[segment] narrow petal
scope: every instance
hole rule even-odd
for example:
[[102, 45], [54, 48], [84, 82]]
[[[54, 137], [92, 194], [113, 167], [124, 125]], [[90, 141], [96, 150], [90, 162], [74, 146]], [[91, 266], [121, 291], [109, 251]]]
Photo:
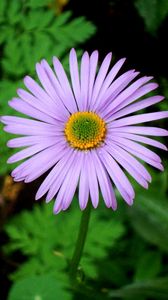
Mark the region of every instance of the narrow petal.
[[132, 186], [126, 176], [118, 165], [112, 157], [103, 149], [100, 149], [102, 150], [98, 152], [99, 154], [99, 158], [101, 159], [114, 183], [122, 196], [126, 202], [130, 205], [132, 205], [135, 194]]
[[46, 72], [44, 67], [43, 66], [44, 64], [44, 60], [42, 64], [38, 63], [36, 65], [36, 70], [37, 74], [42, 86], [43, 86], [44, 89], [48, 94], [51, 98], [52, 99], [55, 101], [55, 100], [59, 101], [59, 103], [62, 107], [62, 103], [59, 100], [59, 98]]
[[60, 129], [52, 125], [46, 124], [44, 124], [49, 126], [41, 126], [31, 125], [31, 123], [26, 125], [19, 124], [15, 123], [17, 124], [12, 123], [14, 124], [10, 124], [4, 127], [4, 131], [15, 134], [28, 135], [40, 136], [44, 136], [48, 135], [49, 136], [56, 136], [61, 138], [64, 139], [63, 132], [63, 130], [58, 130]]
[[57, 121], [55, 124], [50, 124], [43, 122], [26, 118], [10, 116], [2, 116], [1, 118], [1, 122], [6, 125], [20, 126], [24, 126], [28, 128], [32, 127], [33, 128], [37, 130], [40, 129], [48, 130], [52, 132], [53, 129], [55, 129], [55, 132], [63, 132], [64, 126], [65, 125]]
[[67, 76], [62, 65], [58, 59], [59, 58], [54, 57], [53, 59], [53, 63], [56, 75], [57, 75], [59, 82], [60, 85], [64, 93], [65, 97], [66, 100], [63, 102], [68, 103], [68, 109], [70, 109], [70, 112], [73, 113], [77, 111], [77, 109], [76, 102], [71, 89]]
[[50, 128], [48, 127], [52, 126], [50, 123], [50, 125], [44, 122], [42, 122], [26, 118], [19, 117], [13, 116], [2, 116], [1, 118], [1, 122], [8, 125], [12, 124], [15, 125], [13, 124], [19, 125], [17, 124], [26, 125], [31, 125], [39, 127], [43, 127], [42, 126]]
[[154, 83], [150, 83], [146, 84], [139, 88], [130, 96], [129, 96], [117, 106], [113, 109], [113, 113], [115, 113], [121, 109], [125, 107], [133, 102], [138, 99], [145, 95], [154, 90], [158, 87], [158, 84]]
[[[37, 200], [41, 198], [45, 193], [50, 190], [51, 187], [53, 187], [53, 193], [54, 191], [53, 197], [51, 194], [51, 197], [48, 197], [48, 201], [50, 201], [55, 195], [57, 191], [56, 188], [58, 185], [57, 186], [58, 179], [59, 177], [63, 179], [66, 173], [66, 172], [71, 164], [74, 157], [73, 152], [73, 150], [69, 148], [69, 149], [64, 150], [64, 154], [63, 156], [53, 168], [40, 186], [36, 194], [36, 195], [35, 199]], [[54, 181], [56, 181], [57, 179], [57, 182]]]
[[64, 111], [62, 108], [62, 106], [64, 107], [66, 115], [67, 113], [68, 115], [70, 111], [71, 113], [71, 105], [70, 101], [67, 101], [66, 96], [63, 89], [62, 88], [55, 74], [49, 65], [46, 60], [43, 59], [41, 62], [41, 64], [45, 71], [49, 79], [52, 84], [54, 91], [52, 89], [53, 99], [54, 99], [56, 103], [60, 104], [61, 109]]
[[144, 76], [133, 83], [122, 92], [119, 95], [119, 96], [114, 99], [114, 100], [109, 106], [106, 113], [108, 112], [109, 113], [111, 112], [126, 99], [132, 95], [139, 87], [143, 85], [147, 82], [153, 78], [151, 77]]
[[89, 194], [89, 187], [88, 176], [86, 162], [86, 155], [84, 156], [83, 165], [81, 167], [80, 179], [79, 184], [79, 203], [81, 210], [84, 210], [86, 207], [88, 202]]
[[77, 59], [76, 52], [73, 48], [70, 52], [69, 60], [70, 70], [71, 79], [73, 90], [77, 104], [79, 109], [81, 109], [81, 104], [80, 100], [81, 90], [79, 76], [78, 62]]
[[[22, 147], [31, 146], [33, 145], [42, 143], [44, 141], [50, 141], [51, 139], [50, 137], [46, 136], [45, 137], [39, 136], [24, 136], [26, 137], [21, 137], [12, 139], [7, 142], [7, 146], [11, 148], [15, 148]], [[55, 139], [55, 143], [57, 143], [57, 139]], [[53, 136], [52, 139], [54, 138]]]
[[[113, 94], [116, 90], [120, 90], [118, 91], [121, 92], [123, 88], [123, 83], [124, 85], [124, 87], [128, 85], [139, 73], [140, 72], [135, 72], [135, 70], [130, 70], [126, 72], [121, 75], [113, 82], [112, 83], [108, 89], [107, 90], [105, 95], [104, 96], [104, 102], [107, 101], [108, 98], [112, 96], [113, 96]], [[115, 96], [116, 98], [116, 94], [115, 92]]]
[[113, 81], [115, 77], [119, 71], [125, 61], [125, 58], [124, 58], [120, 60], [112, 67], [112, 68], [105, 79], [103, 83], [98, 96], [96, 100], [95, 106], [96, 108], [98, 107], [100, 102], [105, 100], [104, 99], [104, 98], [106, 91], [109, 87]]
[[137, 181], [140, 185], [147, 189], [148, 188], [148, 184], [147, 181], [145, 181], [142, 175], [135, 169], [133, 165], [130, 164], [120, 152], [115, 150], [112, 145], [108, 146], [108, 144], [105, 148], [110, 154], [121, 166], [122, 167]]
[[54, 110], [52, 106], [48, 105], [48, 101], [45, 97], [44, 99], [42, 98], [39, 99], [28, 92], [22, 89], [18, 89], [17, 92], [20, 98], [27, 103], [38, 110], [45, 113], [47, 118], [48, 115], [54, 119], [57, 119], [63, 121], [65, 120], [64, 111], [62, 111], [61, 117], [58, 111], [54, 108]]
[[92, 103], [92, 98], [94, 85], [96, 74], [98, 62], [98, 51], [94, 51], [91, 55], [90, 58], [90, 62], [89, 79], [89, 84], [88, 101], [89, 108], [91, 111]]
[[104, 96], [103, 102], [99, 104], [98, 107], [96, 107], [95, 111], [100, 112], [103, 114], [101, 115], [106, 115], [108, 111], [108, 108], [109, 106], [112, 102], [123, 90], [139, 73], [140, 72], [134, 72], [134, 70], [130, 70], [132, 71], [127, 71], [127, 72], [123, 74], [114, 81], [107, 90]]
[[[46, 198], [46, 202], [49, 202], [56, 194], [59, 190], [64, 181], [67, 174], [70, 169], [73, 168], [73, 167], [75, 160], [76, 151], [74, 151], [72, 157], [66, 165], [64, 165], [64, 170], [63, 167], [58, 175], [57, 171], [58, 172], [56, 168], [56, 171], [54, 175], [54, 180], [47, 194]], [[57, 208], [56, 208], [59, 203], [59, 202], [58, 202], [54, 205], [56, 205], [55, 209], [57, 210]], [[62, 204], [62, 200], [60, 198], [61, 201], [60, 204], [61, 202]], [[72, 180], [72, 177], [71, 178]], [[60, 205], [59, 206], [60, 208]]]
[[31, 78], [30, 76], [26, 76], [24, 79], [24, 83], [27, 88], [32, 94], [43, 102], [47, 103], [48, 107], [52, 110], [56, 110], [56, 112], [58, 108], [56, 104], [50, 96], [38, 85], [36, 81]]
[[93, 90], [92, 99], [92, 106], [94, 109], [94, 106], [96, 102], [97, 98], [103, 83], [108, 71], [110, 64], [112, 56], [112, 53], [108, 53], [110, 54], [107, 54], [100, 67], [99, 71], [97, 75], [97, 78], [96, 78]]
[[150, 174], [144, 166], [133, 156], [119, 146], [114, 143], [114, 142], [109, 139], [107, 139], [107, 144], [118, 152], [127, 162], [133, 166], [135, 170], [141, 174], [146, 181], [151, 182], [152, 179]]
[[116, 132], [121, 132], [137, 134], [143, 135], [156, 136], [168, 136], [168, 130], [167, 130], [160, 128], [154, 127], [138, 126], [126, 126], [122, 127], [116, 128], [111, 128], [110, 131], [111, 133]]
[[8, 159], [7, 163], [12, 163], [22, 160], [35, 154], [55, 144], [55, 140], [54, 142], [51, 138], [51, 140], [46, 142], [45, 141], [39, 144], [31, 146], [25, 149], [18, 152], [13, 155]]
[[95, 167], [93, 163], [93, 159], [92, 152], [89, 151], [89, 152], [85, 154], [87, 157], [86, 161], [87, 165], [87, 173], [89, 185], [90, 195], [93, 207], [96, 208], [97, 208], [99, 200], [99, 193], [97, 177]]
[[26, 177], [25, 182], [27, 183], [32, 181], [39, 177], [46, 172], [56, 164], [66, 153], [67, 149], [63, 147], [59, 147], [57, 144], [57, 148], [55, 152], [55, 157], [53, 152], [51, 156], [48, 156], [43, 159], [43, 163], [38, 166], [34, 165], [31, 171]]
[[123, 144], [118, 142], [119, 141], [114, 141], [115, 145], [116, 144], [127, 151], [140, 159], [141, 159], [150, 165], [151, 165], [156, 168], [162, 171], [164, 170], [164, 169], [161, 163], [151, 159], [143, 154], [144, 153], [137, 152], [136, 150], [129, 147]]
[[81, 94], [80, 99], [83, 112], [84, 111], [88, 110], [88, 98], [89, 80], [89, 56], [87, 52], [85, 52], [82, 57], [81, 62], [81, 70], [80, 74], [81, 84]]
[[37, 120], [43, 121], [50, 124], [55, 124], [58, 122], [53, 118], [51, 117], [37, 109], [33, 107], [27, 103], [22, 100], [18, 98], [13, 98], [12, 100], [8, 102], [9, 106], [16, 110], [16, 111], [20, 112]]
[[[82, 161], [78, 158], [80, 157], [81, 159], [81, 153], [77, 151], [75, 157], [73, 161], [72, 167], [70, 167], [66, 174], [66, 175], [62, 184], [56, 198], [54, 208], [54, 213], [57, 214], [60, 210], [60, 209], [64, 210], [67, 209], [71, 202], [75, 192], [77, 185], [79, 177], [81, 164]], [[73, 180], [72, 182], [72, 178], [73, 176]]]
[[108, 175], [107, 172], [99, 158], [95, 150], [92, 154], [93, 156], [93, 162], [95, 166], [97, 176], [100, 187], [101, 192], [105, 203], [107, 207], [112, 207], [113, 211], [117, 209], [117, 203], [114, 191]]
[[143, 100], [141, 100], [120, 110], [113, 114], [111, 111], [111, 116], [109, 113], [108, 118], [110, 118], [106, 120], [111, 121], [112, 121], [116, 119], [121, 118], [123, 116], [125, 116], [132, 113], [148, 107], [157, 103], [163, 100], [165, 98], [161, 96], [154, 96]]
[[168, 118], [168, 111], [164, 111], [162, 112], [158, 112], [148, 113], [132, 116], [120, 119], [120, 120], [113, 121], [109, 126], [111, 128], [124, 126], [136, 124], [141, 123], [157, 120], [165, 118]]
[[115, 136], [111, 136], [110, 138], [112, 141], [116, 141], [120, 143], [121, 144], [125, 145], [130, 148], [136, 151], [136, 152], [144, 154], [144, 155], [150, 159], [160, 163], [161, 161], [160, 157], [155, 153], [149, 149], [145, 147], [140, 144], [124, 138]]
[[[53, 101], [57, 109], [60, 113], [61, 115], [61, 112], [67, 115], [68, 115], [68, 112], [63, 103], [65, 102], [59, 97], [59, 93], [57, 93], [55, 88], [54, 87], [52, 83], [52, 80], [50, 80], [51, 75], [51, 71], [50, 69], [46, 69], [48, 70], [48, 74], [45, 68], [47, 63], [43, 60], [41, 64], [39, 63], [36, 64], [36, 71], [39, 79], [42, 85], [47, 93]], [[49, 73], [50, 77], [48, 75]]]
[[[11, 174], [15, 179], [21, 178], [21, 180], [22, 180], [29, 176], [34, 176], [35, 172], [41, 168], [41, 165], [45, 166], [47, 163], [53, 161], [53, 163], [56, 163], [62, 156], [65, 152], [65, 144], [61, 144], [59, 143], [55, 145], [36, 154], [22, 163], [13, 170]], [[43, 162], [43, 164], [40, 163]]]
[[134, 134], [121, 132], [113, 133], [115, 132], [111, 133], [115, 136], [119, 137], [123, 137], [131, 140], [140, 142], [146, 144], [162, 149], [167, 151], [168, 150], [166, 146], [160, 142], [152, 139], [150, 138], [145, 137]]
[[[68, 208], [72, 201], [78, 184], [80, 172], [81, 172], [81, 167], [83, 162], [83, 158], [85, 154], [86, 153], [81, 152], [77, 152], [76, 159], [75, 163], [71, 169], [71, 172], [69, 182], [69, 189], [66, 190], [65, 199], [62, 206], [62, 210], [66, 210]], [[72, 175], [73, 177], [73, 184], [72, 181]]]

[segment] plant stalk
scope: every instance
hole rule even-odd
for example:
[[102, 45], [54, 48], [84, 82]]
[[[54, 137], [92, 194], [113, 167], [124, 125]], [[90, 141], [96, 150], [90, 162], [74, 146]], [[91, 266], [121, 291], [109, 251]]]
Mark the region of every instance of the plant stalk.
[[73, 255], [71, 260], [70, 265], [69, 273], [72, 278], [75, 279], [77, 274], [78, 268], [83, 251], [87, 235], [89, 223], [91, 211], [91, 203], [89, 202], [87, 206], [83, 212], [82, 211], [82, 215], [79, 230]]

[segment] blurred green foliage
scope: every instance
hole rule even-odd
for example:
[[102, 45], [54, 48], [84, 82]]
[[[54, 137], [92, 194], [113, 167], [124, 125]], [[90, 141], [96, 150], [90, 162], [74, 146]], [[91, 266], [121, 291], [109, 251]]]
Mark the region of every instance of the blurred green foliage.
[[146, 30], [153, 35], [156, 35], [159, 28], [162, 23], [167, 16], [168, 14], [168, 1], [166, 0], [135, 0], [135, 6], [140, 16], [143, 18]]
[[[168, 241], [165, 237], [167, 236], [168, 220], [167, 214], [168, 206], [166, 194], [166, 186], [168, 173], [166, 172], [161, 175], [153, 172], [153, 183], [148, 191], [144, 190], [136, 184], [136, 197], [134, 206], [128, 209], [119, 196], [119, 210], [115, 213], [100, 205], [99, 209], [92, 212], [87, 241], [81, 262], [78, 276], [79, 282], [76, 292], [81, 299], [86, 299], [87, 290], [89, 285], [92, 290], [95, 286], [94, 298], [92, 294], [91, 299], [107, 299], [111, 298], [132, 299], [136, 296], [138, 300], [147, 299], [165, 299], [168, 291], [167, 278], [168, 267], [163, 265], [163, 261], [168, 249]], [[5, 230], [9, 237], [9, 242], [4, 248], [5, 254], [11, 257], [16, 253], [22, 253], [26, 261], [21, 264], [11, 276], [14, 281], [14, 287], [24, 278], [28, 280], [33, 276], [40, 276], [49, 275], [54, 277], [56, 281], [64, 281], [68, 286], [68, 273], [66, 272], [73, 250], [79, 225], [81, 213], [77, 207], [77, 199], [74, 198], [72, 207], [69, 212], [64, 213], [54, 216], [52, 212], [53, 203], [49, 204], [36, 205], [32, 211], [23, 211], [6, 224]], [[85, 291], [81, 289], [81, 283]]]
[[[51, 6], [52, 1], [45, 0], [41, 1], [35, 1], [29, 0], [25, 1], [7, 0], [0, 0], [0, 25], [1, 31], [0, 38], [1, 56], [2, 58], [0, 63], [1, 73], [0, 91], [1, 95], [0, 104], [0, 111], [1, 115], [16, 114], [8, 105], [7, 101], [16, 96], [16, 89], [23, 86], [22, 79], [26, 74], [35, 76], [35, 63], [44, 58], [50, 63], [54, 55], [60, 58], [65, 68], [68, 66], [68, 52], [73, 47], [78, 47], [79, 44], [83, 43], [94, 34], [96, 29], [94, 25], [83, 17], [73, 18], [72, 12], [68, 11], [62, 13], [58, 15], [52, 4]], [[6, 164], [7, 158], [14, 153], [14, 150], [6, 147], [6, 143], [10, 136], [2, 131], [2, 125], [0, 125], [1, 134], [0, 145], [1, 166], [0, 171], [0, 175], [6, 174], [14, 167]], [[80, 52], [79, 47], [77, 52]]]
[[71, 295], [65, 289], [63, 284], [57, 281], [56, 281], [54, 277], [49, 275], [45, 275], [41, 276], [34, 276], [23, 279], [17, 282], [13, 287], [10, 292], [8, 299], [11, 300], [16, 300], [20, 299], [25, 300], [52, 300], [61, 299], [68, 300], [72, 299]]
[[159, 81], [161, 92], [164, 96], [165, 97], [165, 101], [162, 101], [162, 102], [158, 104], [159, 109], [162, 110], [168, 110], [168, 79], [164, 77], [160, 77], [162, 78], [159, 78]]
[[[100, 205], [97, 210], [93, 210], [86, 244], [78, 273], [78, 283], [75, 288], [69, 285], [67, 268], [73, 251], [79, 225], [81, 213], [77, 206], [77, 197], [74, 198], [72, 208], [67, 212], [54, 216], [52, 212], [52, 204], [36, 204], [31, 211], [22, 211], [8, 221], [5, 226], [8, 241], [3, 249], [4, 257], [16, 266], [10, 275], [13, 285], [8, 296], [8, 300], [40, 300], [101, 299], [155, 300], [168, 299], [168, 266], [167, 262], [168, 244], [167, 234], [168, 230], [168, 210], [167, 193], [168, 171], [162, 174], [152, 171], [153, 182], [148, 191], [144, 190], [136, 185], [136, 197], [134, 206], [130, 208], [125, 205], [118, 195], [119, 209], [116, 213]], [[16, 114], [8, 105], [7, 101], [16, 95], [16, 88], [23, 87], [22, 78], [28, 74], [35, 77], [35, 63], [43, 58], [47, 59], [50, 64], [53, 54], [59, 57], [68, 72], [68, 53], [71, 47], [76, 47], [80, 55], [80, 45], [92, 36], [96, 30], [95, 26], [84, 17], [74, 18], [72, 12], [68, 11], [60, 13], [57, 7], [57, 1], [47, 0], [0, 0], [0, 26], [1, 30], [0, 39], [1, 60], [0, 65], [1, 73], [0, 90], [1, 94], [0, 105], [1, 115]], [[132, 5], [136, 7], [138, 13], [143, 19], [146, 30], [149, 34], [156, 36], [159, 29], [168, 14], [168, 2], [164, 0], [134, 0]], [[6, 160], [15, 150], [6, 148], [6, 142], [11, 136], [2, 131], [2, 125], [0, 125], [1, 134], [0, 145], [0, 154], [1, 160], [0, 175], [5, 175], [15, 166], [6, 164]], [[161, 93], [168, 97], [168, 79], [164, 78], [158, 78]], [[168, 110], [168, 102], [164, 101], [156, 105], [159, 110]], [[119, 4], [119, 0], [111, 1]]]
[[162, 299], [167, 300], [168, 290], [168, 279], [167, 277], [165, 278], [160, 278], [152, 280], [149, 280], [128, 285], [119, 290], [110, 292], [108, 295], [108, 299], [112, 299], [113, 298], [117, 299], [119, 298], [132, 300], [136, 298], [140, 300], [145, 299], [153, 299], [151, 300], [158, 299]]
[[[61, 276], [61, 271], [65, 270], [67, 261], [71, 258], [76, 238], [74, 233], [79, 226], [80, 216], [81, 215], [80, 211], [73, 209], [71, 211], [71, 217], [67, 214], [53, 215], [52, 208], [52, 204], [48, 205], [44, 204], [41, 206], [35, 206], [32, 212], [24, 211], [6, 225], [5, 229], [10, 238], [10, 243], [5, 247], [5, 251], [9, 254], [19, 250], [19, 251], [30, 259], [24, 264], [12, 275], [12, 279], [16, 280], [25, 276], [48, 272], [56, 274], [58, 278]], [[123, 236], [125, 229], [122, 223], [115, 218], [110, 218], [110, 214], [106, 214], [105, 216], [93, 213], [85, 251], [82, 260], [82, 265], [87, 276], [94, 278], [97, 276], [97, 262], [107, 256], [107, 249], [115, 244], [119, 238]], [[74, 199], [75, 203], [78, 199]]]

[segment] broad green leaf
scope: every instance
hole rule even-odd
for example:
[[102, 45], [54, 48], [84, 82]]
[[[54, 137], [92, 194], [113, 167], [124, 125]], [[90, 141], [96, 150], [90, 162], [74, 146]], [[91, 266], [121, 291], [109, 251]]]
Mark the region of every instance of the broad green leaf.
[[4, 19], [4, 17], [6, 9], [6, 5], [7, 5], [6, 1], [0, 1], [0, 21], [1, 23]]
[[146, 240], [152, 244], [157, 246], [164, 251], [168, 253], [168, 240], [166, 239], [168, 230], [168, 215], [167, 213], [168, 209], [168, 205], [167, 198], [159, 186], [157, 182], [154, 187], [151, 186], [149, 190], [139, 193], [138, 192], [136, 197], [134, 206], [129, 210], [130, 221], [131, 221], [133, 226], [138, 233]]
[[26, 6], [32, 8], [37, 8], [45, 6], [49, 6], [47, 5], [51, 4], [51, 0], [35, 0], [37, 1], [31, 0], [27, 0], [26, 2]]
[[159, 273], [161, 270], [161, 254], [157, 251], [150, 251], [142, 253], [142, 255], [136, 265], [136, 270], [134, 278], [135, 278], [135, 281], [142, 281], [146, 279], [152, 279], [156, 277]]
[[8, 6], [6, 10], [7, 14], [7, 18], [10, 24], [13, 25], [19, 21], [21, 17], [20, 11], [21, 7], [21, 1], [20, 1], [10, 0], [12, 1], [8, 1]]
[[119, 290], [115, 290], [108, 293], [109, 299], [115, 298], [127, 299], [132, 300], [130, 299], [135, 299], [135, 296], [138, 299], [142, 299], [142, 297], [145, 297], [145, 299], [159, 300], [160, 299], [167, 299], [168, 291], [168, 278], [166, 277], [164, 278], [160, 278], [143, 282], [139, 282], [125, 286]]
[[[44, 14], [43, 11], [44, 10], [37, 9], [39, 10], [28, 11], [30, 12], [26, 15], [23, 15], [22, 18], [22, 22], [23, 28], [27, 31], [33, 31], [33, 30], [38, 28], [38, 31], [43, 30], [44, 30], [48, 27], [51, 22], [53, 22], [53, 18], [55, 17], [54, 12], [50, 10], [47, 10]], [[43, 18], [42, 16], [43, 15]]]
[[[56, 270], [58, 271], [65, 269], [68, 260], [70, 260], [74, 249], [74, 245], [76, 241], [80, 221], [81, 213], [79, 209], [71, 209], [70, 214], [65, 214], [53, 215], [52, 209], [53, 203], [49, 205], [44, 204], [41, 206], [37, 204], [31, 212], [25, 211], [14, 218], [10, 223], [6, 224], [5, 229], [11, 241], [5, 246], [4, 250], [8, 254], [19, 251], [24, 255], [31, 259], [36, 258], [39, 262], [43, 262], [42, 265], [43, 267], [41, 271], [43, 273]], [[83, 273], [90, 277], [95, 278], [97, 267], [97, 263], [106, 257], [109, 250], [116, 245], [117, 241], [122, 237], [125, 232], [125, 229], [121, 221], [117, 220], [117, 217], [111, 218], [111, 210], [106, 210], [106, 214], [102, 217], [97, 211], [93, 212], [87, 238], [87, 243], [84, 250], [83, 257], [80, 263]], [[38, 264], [32, 266], [37, 266], [37, 269], [33, 268], [29, 268], [27, 261], [24, 268], [24, 263], [21, 267], [21, 271], [17, 270], [13, 277], [14, 278], [22, 277], [26, 275], [26, 270], [32, 270], [32, 275], [40, 273], [39, 272]], [[78, 201], [75, 197], [73, 201]]]
[[12, 287], [8, 297], [8, 300], [16, 300], [20, 299], [25, 300], [54, 300], [59, 299], [64, 300], [68, 300], [72, 299], [70, 293], [66, 291], [64, 285], [56, 280], [53, 276], [48, 275], [45, 275], [41, 276], [36, 276], [28, 277], [22, 280], [16, 282]]
[[[0, 107], [2, 115], [17, 114], [15, 111], [9, 108], [7, 101], [14, 97], [21, 81], [26, 74], [35, 77], [35, 64], [42, 59], [46, 59], [50, 64], [52, 61], [52, 57], [55, 55], [59, 57], [63, 62], [68, 60], [69, 51], [71, 47], [78, 47], [79, 43], [84, 43], [88, 38], [92, 36], [96, 29], [92, 23], [87, 21], [84, 17], [74, 18], [71, 12], [64, 12], [60, 15], [56, 15], [52, 5], [51, 1], [45, 0], [36, 1], [32, 0], [23, 1], [7, 0], [2, 0], [0, 3], [0, 23], [1, 31], [0, 35], [1, 53], [1, 74], [0, 93], [1, 91]], [[2, 131], [2, 124], [1, 129], [0, 150], [1, 162], [0, 175], [10, 172], [13, 169], [15, 165], [7, 165], [6, 162], [7, 158], [18, 150], [9, 149], [6, 145], [7, 140], [9, 139], [10, 135]], [[66, 64], [66, 70], [68, 69]]]
[[158, 106], [160, 110], [168, 110], [168, 100], [167, 102], [168, 96], [168, 79], [164, 77], [161, 77], [159, 81], [159, 82], [161, 89], [162, 93], [165, 97], [165, 100], [160, 102], [160, 103], [157, 104], [157, 106]]
[[66, 24], [72, 16], [72, 12], [71, 11], [67, 11], [65, 12], [58, 17], [60, 18], [56, 18], [54, 24], [52, 25], [58, 28], [62, 26], [64, 26], [64, 24]]
[[145, 26], [147, 30], [148, 31], [152, 34], [156, 34], [157, 30], [168, 14], [168, 1], [162, 0], [136, 0], [135, 3], [135, 7], [136, 7], [139, 14], [144, 20]]
[[46, 251], [45, 255], [43, 255], [43, 257], [32, 256], [32, 258], [26, 260], [26, 262], [22, 263], [20, 266], [14, 273], [10, 274], [10, 279], [14, 281], [16, 281], [25, 278], [29, 276], [37, 275], [50, 274], [54, 275], [59, 280], [67, 281], [67, 274], [65, 271], [67, 266], [67, 262], [64, 256], [59, 252], [52, 252]]

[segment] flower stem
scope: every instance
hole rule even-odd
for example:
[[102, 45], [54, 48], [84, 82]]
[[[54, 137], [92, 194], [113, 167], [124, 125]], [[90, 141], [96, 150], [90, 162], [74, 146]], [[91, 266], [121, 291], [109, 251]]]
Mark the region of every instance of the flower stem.
[[89, 202], [86, 208], [82, 213], [81, 221], [77, 239], [74, 251], [70, 264], [70, 268], [69, 272], [73, 279], [75, 279], [78, 268], [79, 263], [81, 258], [84, 247], [87, 234], [90, 217], [91, 209], [91, 203]]

